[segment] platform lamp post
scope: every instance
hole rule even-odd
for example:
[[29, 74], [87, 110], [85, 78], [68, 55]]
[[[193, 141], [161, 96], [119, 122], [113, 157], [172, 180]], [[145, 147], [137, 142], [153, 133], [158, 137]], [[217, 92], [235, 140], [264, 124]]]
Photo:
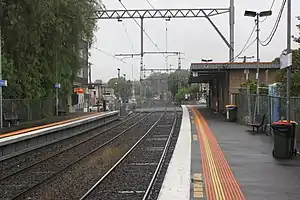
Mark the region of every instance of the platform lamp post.
[[246, 10], [243, 16], [252, 17], [256, 18], [255, 21], [257, 29], [257, 36], [256, 40], [257, 44], [257, 70], [256, 75], [257, 85], [256, 100], [254, 112], [254, 116], [253, 121], [255, 121], [256, 110], [258, 115], [259, 113], [259, 87], [260, 83], [259, 76], [259, 65], [258, 65], [260, 61], [260, 48], [259, 48], [260, 43], [259, 30], [260, 32], [259, 25], [259, 21], [260, 17], [265, 17], [273, 15], [271, 10], [267, 11], [263, 11], [259, 12], [251, 11]]

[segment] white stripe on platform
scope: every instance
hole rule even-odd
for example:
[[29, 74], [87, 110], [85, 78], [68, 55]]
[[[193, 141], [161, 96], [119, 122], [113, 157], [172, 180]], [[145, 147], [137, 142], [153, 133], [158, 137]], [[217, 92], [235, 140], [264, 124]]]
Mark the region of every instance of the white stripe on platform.
[[183, 110], [182, 122], [179, 135], [175, 149], [169, 165], [164, 179], [163, 184], [158, 197], [158, 200], [190, 200], [190, 183], [191, 177], [190, 173], [191, 165], [191, 127], [188, 109], [186, 106], [182, 106]]
[[50, 130], [56, 129], [58, 128], [70, 126], [70, 125], [82, 122], [93, 119], [98, 118], [98, 117], [107, 115], [113, 112], [109, 112], [107, 113], [100, 113], [96, 115], [88, 116], [84, 118], [73, 121], [72, 121], [65, 123], [48, 127], [35, 130], [19, 134], [6, 137], [0, 139], [0, 144], [7, 141], [24, 137], [32, 135], [36, 135], [43, 132]]

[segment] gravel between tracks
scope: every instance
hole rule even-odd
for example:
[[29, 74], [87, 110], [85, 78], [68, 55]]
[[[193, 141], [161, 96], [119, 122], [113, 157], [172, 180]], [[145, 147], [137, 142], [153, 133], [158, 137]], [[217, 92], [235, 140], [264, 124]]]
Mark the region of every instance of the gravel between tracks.
[[[159, 117], [163, 113], [154, 113], [145, 120], [111, 143], [100, 149], [91, 155], [82, 160], [78, 163], [54, 178], [48, 183], [44, 184], [36, 190], [31, 192], [22, 198], [23, 199], [70, 199], [77, 199], [101, 177], [140, 137], [143, 134], [148, 130]], [[85, 149], [90, 149], [90, 146], [85, 145], [76, 152], [77, 154], [83, 151], [88, 151]], [[97, 141], [93, 142], [96, 144], [90, 144], [96, 147], [102, 145]], [[101, 137], [102, 144], [108, 140]], [[65, 160], [62, 156], [57, 162], [61, 162]], [[112, 138], [112, 134], [110, 131], [110, 138]], [[121, 129], [118, 131], [114, 131], [120, 133]], [[114, 135], [118, 135], [115, 132]], [[41, 170], [42, 172], [45, 170]]]
[[[150, 133], [128, 156], [95, 190], [85, 199], [90, 200], [98, 199], [105, 200], [113, 200], [117, 199], [128, 200], [142, 199], [152, 178], [168, 138], [174, 119], [174, 113], [167, 113], [165, 117], [160, 122]], [[167, 162], [169, 162], [169, 156], [171, 158], [172, 150], [176, 143], [178, 134], [178, 124], [174, 132], [175, 136], [172, 140], [171, 147], [168, 154]], [[162, 179], [165, 175], [161, 173]], [[157, 190], [161, 186], [157, 185]], [[166, 165], [163, 169], [167, 167]]]
[[[15, 195], [25, 190], [31, 186], [41, 181], [50, 176], [64, 167], [70, 164], [77, 159], [110, 139], [121, 132], [128, 127], [136, 122], [144, 116], [138, 116], [138, 117], [127, 122], [109, 131], [94, 138], [87, 142], [60, 154], [52, 158], [42, 162], [37, 165], [23, 171], [13, 176], [6, 179], [0, 181], [1, 189], [0, 187], [1, 198], [6, 200], [11, 198]], [[36, 155], [36, 151], [32, 151], [32, 153]], [[62, 144], [57, 144], [58, 145], [56, 148]], [[100, 132], [98, 130], [95, 134]], [[32, 161], [30, 158], [29, 160], [31, 163]], [[43, 156], [43, 153], [39, 154]], [[79, 141], [78, 139], [74, 141]], [[51, 148], [51, 146], [48, 147]]]

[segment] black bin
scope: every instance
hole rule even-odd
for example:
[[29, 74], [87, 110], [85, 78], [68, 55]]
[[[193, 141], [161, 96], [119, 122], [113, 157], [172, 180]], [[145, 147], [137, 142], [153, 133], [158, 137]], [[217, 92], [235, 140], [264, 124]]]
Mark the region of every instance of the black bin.
[[271, 127], [272, 127], [274, 135], [274, 142], [273, 157], [276, 158], [291, 158], [293, 155], [295, 147], [294, 145], [295, 141], [295, 125], [286, 121], [280, 121], [278, 122], [274, 122]]
[[232, 122], [236, 122], [237, 120], [237, 106], [235, 105], [226, 105], [226, 117], [228, 121]]

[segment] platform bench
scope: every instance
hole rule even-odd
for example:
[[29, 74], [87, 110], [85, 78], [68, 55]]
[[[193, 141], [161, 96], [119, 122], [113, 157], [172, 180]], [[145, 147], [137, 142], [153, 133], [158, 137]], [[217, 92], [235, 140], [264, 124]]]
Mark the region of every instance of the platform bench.
[[261, 132], [265, 132], [264, 131], [264, 126], [265, 122], [266, 114], [262, 115], [257, 115], [255, 118], [255, 119], [254, 123], [249, 123], [248, 125], [252, 127], [252, 128], [254, 132], [256, 128], [256, 132], [260, 132], [261, 128], [262, 128], [262, 131]]
[[9, 113], [3, 113], [3, 118], [4, 122], [7, 122], [8, 127], [12, 127], [10, 126], [14, 124], [19, 125], [20, 121], [20, 119], [17, 113], [13, 112]]

